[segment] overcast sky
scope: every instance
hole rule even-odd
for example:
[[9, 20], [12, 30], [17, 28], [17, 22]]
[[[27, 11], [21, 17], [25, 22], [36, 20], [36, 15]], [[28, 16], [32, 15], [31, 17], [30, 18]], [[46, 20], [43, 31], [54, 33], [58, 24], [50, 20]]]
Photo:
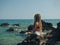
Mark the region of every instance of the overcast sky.
[[60, 19], [60, 0], [0, 0], [0, 19], [33, 19], [34, 15], [37, 13], [41, 14], [43, 20], [44, 19]]

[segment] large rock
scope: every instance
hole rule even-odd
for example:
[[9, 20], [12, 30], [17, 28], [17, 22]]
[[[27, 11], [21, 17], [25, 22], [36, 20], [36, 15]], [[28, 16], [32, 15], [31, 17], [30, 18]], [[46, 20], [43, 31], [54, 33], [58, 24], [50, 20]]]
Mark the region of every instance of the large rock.
[[42, 26], [43, 32], [45, 30], [49, 31], [47, 30], [52, 30], [53, 28], [53, 27], [52, 23], [48, 23], [42, 20]]
[[[60, 22], [58, 23], [57, 24], [57, 28], [56, 29], [52, 31], [52, 36], [50, 37], [49, 38], [46, 44], [47, 45], [55, 45], [56, 43], [60, 42]], [[50, 36], [50, 35], [49, 34], [49, 36]], [[59, 44], [57, 44], [57, 45], [58, 45]]]
[[58, 23], [57, 24], [57, 28], [56, 31], [57, 29], [56, 34], [59, 42], [60, 40], [60, 22]]
[[[50, 31], [48, 30], [53, 30], [54, 28], [52, 24], [53, 23], [48, 23], [42, 20], [42, 26], [43, 32], [45, 30]], [[28, 27], [28, 31], [32, 31], [34, 27], [34, 25], [29, 25]]]
[[17, 45], [40, 45], [40, 36], [39, 38], [36, 34], [32, 34], [26, 38], [22, 43], [18, 43]]
[[33, 25], [29, 25], [28, 27], [28, 31], [32, 31], [34, 26]]
[[8, 26], [10, 24], [6, 23], [2, 23], [0, 26]]
[[[50, 36], [47, 36], [48, 40], [47, 42], [46, 45], [48, 45], [50, 44], [53, 43], [51, 42], [51, 39], [54, 40], [53, 37], [55, 37], [55, 36], [53, 36], [55, 31], [55, 28], [54, 29], [52, 23], [47, 23], [48, 22], [42, 21], [43, 32], [45, 30], [49, 31], [47, 35], [49, 34]], [[17, 45], [41, 45], [39, 44], [40, 43], [40, 39], [43, 39], [40, 37], [37, 36], [36, 34], [32, 34], [28, 36], [22, 43], [18, 43]], [[28, 26], [28, 31], [33, 31], [34, 26], [33, 25], [30, 25]], [[50, 32], [49, 30], [51, 30]], [[25, 33], [24, 31], [23, 33]], [[48, 43], [49, 41], [50, 43]], [[53, 30], [53, 31], [52, 31]], [[53, 35], [52, 34], [53, 34]], [[55, 35], [56, 35], [56, 34]], [[52, 36], [51, 35], [52, 35]], [[55, 42], [55, 41], [54, 41]]]
[[[48, 23], [42, 20], [42, 26], [43, 32], [45, 30], [49, 31], [50, 30], [54, 30], [55, 29], [52, 24], [53, 23]], [[28, 31], [33, 31], [34, 25], [29, 25], [28, 27]]]
[[57, 24], [57, 28], [59, 28], [60, 30], [60, 22], [58, 23]]

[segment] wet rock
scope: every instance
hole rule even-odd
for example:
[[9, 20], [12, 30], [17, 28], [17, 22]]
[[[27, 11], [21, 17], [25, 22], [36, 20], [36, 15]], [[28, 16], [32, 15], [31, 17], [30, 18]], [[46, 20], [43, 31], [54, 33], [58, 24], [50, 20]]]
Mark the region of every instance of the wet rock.
[[32, 31], [33, 31], [33, 25], [29, 25], [28, 28], [28, 30], [26, 31], [20, 31], [20, 34], [25, 34], [26, 32], [26, 34]]
[[23, 45], [20, 43], [16, 44], [19, 45]]
[[2, 23], [0, 26], [8, 26], [10, 24], [6, 23]]
[[27, 34], [32, 34], [32, 32], [28, 31], [21, 31], [20, 34], [24, 34], [29, 35]]
[[12, 32], [14, 31], [14, 28], [10, 27], [7, 31]]
[[20, 34], [24, 34], [28, 31], [21, 31]]
[[18, 24], [13, 24], [13, 26], [21, 26]]

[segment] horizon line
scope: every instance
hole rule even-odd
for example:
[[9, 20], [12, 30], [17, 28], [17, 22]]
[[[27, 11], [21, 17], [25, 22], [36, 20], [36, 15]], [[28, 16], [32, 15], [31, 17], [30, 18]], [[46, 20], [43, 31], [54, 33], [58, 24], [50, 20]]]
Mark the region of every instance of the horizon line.
[[[27, 17], [26, 19], [28, 19]], [[1, 20], [1, 19], [0, 18], [0, 20]], [[9, 19], [8, 18], [8, 20], [9, 20]]]

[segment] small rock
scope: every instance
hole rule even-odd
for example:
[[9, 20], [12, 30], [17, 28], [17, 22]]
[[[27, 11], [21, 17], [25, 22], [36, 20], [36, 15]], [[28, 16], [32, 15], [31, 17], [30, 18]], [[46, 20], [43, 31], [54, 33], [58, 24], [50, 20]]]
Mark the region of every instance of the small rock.
[[10, 27], [7, 31], [12, 32], [14, 31], [14, 28]]
[[2, 23], [0, 26], [8, 26], [10, 24], [6, 23]]

